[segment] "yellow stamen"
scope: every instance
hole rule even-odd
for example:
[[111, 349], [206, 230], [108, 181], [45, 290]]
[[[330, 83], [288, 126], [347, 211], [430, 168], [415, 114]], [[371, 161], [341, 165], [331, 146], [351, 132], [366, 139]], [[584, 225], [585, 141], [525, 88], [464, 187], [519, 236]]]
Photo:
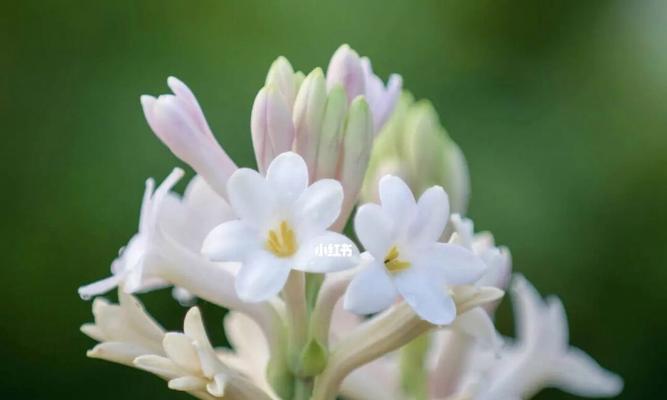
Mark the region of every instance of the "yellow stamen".
[[279, 226], [278, 232], [275, 230], [269, 230], [267, 240], [265, 244], [266, 249], [278, 257], [285, 258], [293, 255], [297, 249], [297, 245], [294, 232], [288, 225], [287, 221], [282, 221]]
[[392, 246], [386, 256], [384, 261], [385, 267], [390, 273], [397, 273], [405, 270], [410, 267], [410, 263], [406, 261], [398, 260], [399, 252], [397, 246]]

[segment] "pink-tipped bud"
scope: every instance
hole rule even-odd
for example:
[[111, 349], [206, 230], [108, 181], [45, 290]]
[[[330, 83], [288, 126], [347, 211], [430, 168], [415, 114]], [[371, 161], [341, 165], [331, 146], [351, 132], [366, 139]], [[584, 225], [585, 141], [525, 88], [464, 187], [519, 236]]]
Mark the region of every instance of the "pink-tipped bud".
[[330, 90], [337, 85], [341, 85], [345, 88], [348, 100], [350, 102], [359, 95], [364, 95], [366, 90], [365, 75], [360, 58], [357, 52], [351, 49], [349, 45], [345, 44], [340, 46], [331, 58], [327, 71], [327, 88]]
[[170, 77], [167, 82], [174, 94], [162, 95], [156, 98], [148, 95], [141, 96], [141, 101], [146, 119], [152, 130], [165, 145], [180, 159], [188, 164], [198, 173], [219, 193], [224, 195], [227, 178], [238, 168], [217, 142], [207, 123], [203, 113], [194, 95], [184, 83], [174, 77]]
[[264, 174], [268, 166], [277, 155], [291, 150], [295, 133], [289, 104], [281, 92], [275, 86], [268, 86], [261, 89], [257, 95], [254, 102], [251, 117], [251, 128], [253, 145], [259, 171]]

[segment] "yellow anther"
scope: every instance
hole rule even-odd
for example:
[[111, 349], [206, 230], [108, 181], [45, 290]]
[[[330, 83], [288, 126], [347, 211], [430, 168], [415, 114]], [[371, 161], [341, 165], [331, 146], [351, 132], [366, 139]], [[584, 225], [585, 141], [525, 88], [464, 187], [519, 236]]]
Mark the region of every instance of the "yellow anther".
[[278, 257], [285, 258], [293, 255], [297, 249], [297, 245], [294, 232], [288, 225], [287, 221], [282, 221], [277, 230], [269, 230], [267, 239], [265, 245], [266, 249]]
[[397, 246], [392, 246], [386, 256], [384, 261], [385, 267], [390, 273], [397, 273], [405, 270], [410, 267], [410, 263], [406, 261], [398, 260], [399, 252]]

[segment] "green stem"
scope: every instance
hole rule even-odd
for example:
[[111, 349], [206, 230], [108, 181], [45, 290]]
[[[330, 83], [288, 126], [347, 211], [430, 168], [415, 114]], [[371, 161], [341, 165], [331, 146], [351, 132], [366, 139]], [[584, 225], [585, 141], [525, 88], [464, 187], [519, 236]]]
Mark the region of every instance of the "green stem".
[[283, 289], [283, 298], [285, 302], [286, 309], [288, 340], [288, 354], [290, 367], [293, 373], [296, 369], [299, 356], [307, 341], [308, 317], [305, 282], [305, 273], [300, 271], [293, 270], [290, 274], [288, 280]]
[[312, 379], [296, 379], [295, 383], [295, 387], [294, 400], [310, 400], [312, 395], [313, 388], [313, 384]]

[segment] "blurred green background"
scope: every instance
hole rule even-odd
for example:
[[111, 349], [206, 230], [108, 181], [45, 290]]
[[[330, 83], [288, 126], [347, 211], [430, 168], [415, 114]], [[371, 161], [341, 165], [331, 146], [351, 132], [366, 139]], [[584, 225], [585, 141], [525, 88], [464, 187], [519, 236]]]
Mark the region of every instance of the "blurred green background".
[[[163, 178], [178, 162], [149, 131], [139, 106], [138, 95], [166, 93], [166, 76], [177, 75], [194, 89], [219, 140], [240, 165], [253, 166], [249, 128], [250, 106], [272, 60], [282, 54], [303, 71], [325, 64], [336, 47], [345, 41], [372, 60], [381, 77], [397, 71], [416, 97], [432, 99], [452, 137], [460, 144], [470, 163], [473, 196], [470, 211], [479, 229], [489, 229], [512, 250], [515, 268], [533, 281], [542, 293], [558, 293], [569, 313], [572, 342], [627, 380], [623, 399], [662, 399], [665, 373], [667, 219], [667, 2], [663, 1], [341, 1], [316, 2], [226, 1], [118, 1], [3, 1], [0, 11], [0, 93], [2, 204], [0, 291], [0, 397], [4, 399], [89, 399], [188, 398], [167, 389], [165, 383], [149, 374], [84, 357], [93, 342], [77, 331], [81, 324], [91, 320], [90, 303], [79, 300], [76, 287], [105, 276], [118, 249], [135, 231], [145, 177]], [[141, 297], [166, 328], [179, 329], [184, 312], [164, 291]], [[223, 341], [218, 314], [205, 304], [215, 340]], [[509, 306], [501, 308], [501, 331], [512, 333]], [[537, 396], [542, 400], [575, 398], [550, 389]]]

